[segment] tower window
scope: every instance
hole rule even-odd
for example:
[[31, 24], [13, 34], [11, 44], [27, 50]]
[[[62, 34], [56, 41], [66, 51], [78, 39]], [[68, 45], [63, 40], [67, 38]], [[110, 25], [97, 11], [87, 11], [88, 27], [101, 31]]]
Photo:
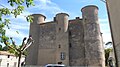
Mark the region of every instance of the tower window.
[[61, 47], [60, 43], [58, 47], [61, 48]]
[[59, 32], [61, 29], [62, 28], [59, 28]]
[[65, 52], [61, 52], [61, 57], [60, 55], [61, 59], [61, 60], [65, 60]]
[[70, 49], [72, 46], [70, 42], [69, 45]]

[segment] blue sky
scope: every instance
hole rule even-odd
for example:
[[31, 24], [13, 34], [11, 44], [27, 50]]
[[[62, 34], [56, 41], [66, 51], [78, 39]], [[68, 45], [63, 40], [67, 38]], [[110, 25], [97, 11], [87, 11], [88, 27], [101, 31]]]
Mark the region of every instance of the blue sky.
[[[99, 19], [101, 32], [103, 33], [103, 39], [105, 43], [109, 41], [111, 41], [111, 37], [109, 28], [109, 24], [107, 14], [106, 7], [105, 3], [99, 0], [34, 0], [35, 4], [35, 6], [28, 8], [26, 8], [23, 14], [17, 17], [19, 18], [16, 19], [12, 16], [10, 16], [6, 17], [11, 19], [11, 26], [10, 24], [11, 29], [9, 31], [7, 28], [7, 35], [11, 37], [13, 37], [17, 44], [21, 44], [22, 39], [27, 36], [29, 35], [29, 23], [27, 22], [26, 21], [24, 17], [25, 16], [31, 14], [42, 14], [46, 16], [46, 18], [47, 16], [46, 21], [52, 21], [54, 16], [58, 13], [60, 12], [64, 12], [70, 15], [69, 19], [74, 19], [75, 17], [79, 17], [83, 16], [81, 14], [81, 8], [88, 5], [94, 5], [98, 6], [99, 10]], [[0, 0], [0, 4], [1, 4], [11, 9], [13, 9], [13, 7], [10, 7], [7, 2], [7, 0]], [[16, 31], [19, 31], [19, 34], [16, 33]], [[1, 9], [1, 5], [0, 7]]]

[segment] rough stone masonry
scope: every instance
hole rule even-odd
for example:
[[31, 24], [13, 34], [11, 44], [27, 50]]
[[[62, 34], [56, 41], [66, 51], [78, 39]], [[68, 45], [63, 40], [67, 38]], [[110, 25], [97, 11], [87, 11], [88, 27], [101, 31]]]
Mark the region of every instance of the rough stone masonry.
[[60, 63], [64, 64], [68, 66], [96, 66], [105, 67], [104, 60], [105, 62], [104, 56], [104, 52], [102, 36], [100, 30], [98, 19], [98, 7], [93, 5], [88, 5], [90, 6], [86, 6], [81, 9], [82, 14], [82, 18], [76, 17], [75, 19], [69, 20], [69, 15], [65, 13], [59, 13], [55, 16], [53, 21], [47, 22], [45, 22], [46, 17], [44, 15], [40, 14], [33, 14], [32, 16], [34, 17], [33, 21], [34, 22], [30, 24], [30, 35], [32, 35], [34, 40], [35, 40], [34, 44], [32, 44], [28, 50], [28, 54], [26, 58], [26, 64], [29, 65], [38, 65], [43, 66], [47, 64], [55, 64]]

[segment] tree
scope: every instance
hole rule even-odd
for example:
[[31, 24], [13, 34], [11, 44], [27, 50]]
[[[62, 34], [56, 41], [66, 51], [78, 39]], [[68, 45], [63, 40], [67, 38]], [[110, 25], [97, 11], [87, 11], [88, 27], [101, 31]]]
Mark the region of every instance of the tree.
[[9, 47], [8, 49], [8, 46], [4, 46], [2, 49], [2, 51], [8, 51]]
[[112, 50], [111, 48], [107, 48], [106, 50], [105, 48], [105, 64], [108, 65], [108, 61], [109, 55]]
[[[19, 48], [15, 43], [15, 41], [13, 41], [13, 38], [11, 38], [7, 36], [6, 37], [6, 32], [5, 28], [6, 26], [9, 30], [10, 29], [9, 24], [13, 22], [10, 22], [10, 19], [6, 19], [8, 18], [6, 16], [10, 15], [14, 15], [15, 19], [17, 19], [17, 16], [21, 14], [21, 12], [22, 14], [25, 8], [25, 5], [27, 7], [34, 6], [33, 0], [9, 0], [7, 1], [10, 6], [14, 8], [12, 9], [7, 8], [9, 7], [3, 6], [1, 3], [0, 6], [2, 6], [2, 8], [0, 8], [0, 42], [5, 44], [6, 46], [7, 47], [3, 47], [7, 50], [8, 47], [8, 50], [12, 53], [14, 53], [16, 57], [19, 57], [18, 63], [18, 67], [19, 67], [20, 63], [20, 60], [21, 56], [26, 49], [32, 44], [30, 43], [33, 43], [32, 37], [30, 35], [28, 39], [26, 38], [24, 38], [22, 43]], [[28, 22], [32, 22], [32, 19], [33, 17], [29, 15], [27, 16], [25, 16], [25, 17]], [[23, 42], [27, 39], [27, 43]], [[7, 18], [2, 18], [5, 17]]]
[[107, 42], [105, 45], [109, 47], [106, 49], [105, 50], [105, 64], [108, 65], [108, 60], [110, 52], [113, 50], [112, 47], [112, 42]]
[[[13, 44], [9, 46], [10, 49], [9, 50], [12, 54], [13, 52], [15, 56], [18, 57], [18, 67], [20, 67], [20, 63], [21, 57], [25, 52], [25, 51], [33, 42], [32, 36], [30, 35], [28, 39], [25, 37], [22, 42], [22, 46], [21, 44], [18, 48], [17, 46], [13, 40], [14, 39], [10, 38], [12, 43]], [[25, 44], [26, 39], [27, 41]]]
[[2, 45], [0, 43], [0, 52], [2, 49]]

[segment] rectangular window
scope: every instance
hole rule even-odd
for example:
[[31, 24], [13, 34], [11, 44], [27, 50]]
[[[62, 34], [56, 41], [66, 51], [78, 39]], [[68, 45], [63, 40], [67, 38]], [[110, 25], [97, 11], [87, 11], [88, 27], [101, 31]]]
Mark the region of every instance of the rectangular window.
[[7, 63], [7, 67], [9, 67], [9, 63]]
[[10, 58], [10, 55], [8, 55], [8, 58]]
[[65, 52], [61, 52], [61, 60], [65, 60]]

